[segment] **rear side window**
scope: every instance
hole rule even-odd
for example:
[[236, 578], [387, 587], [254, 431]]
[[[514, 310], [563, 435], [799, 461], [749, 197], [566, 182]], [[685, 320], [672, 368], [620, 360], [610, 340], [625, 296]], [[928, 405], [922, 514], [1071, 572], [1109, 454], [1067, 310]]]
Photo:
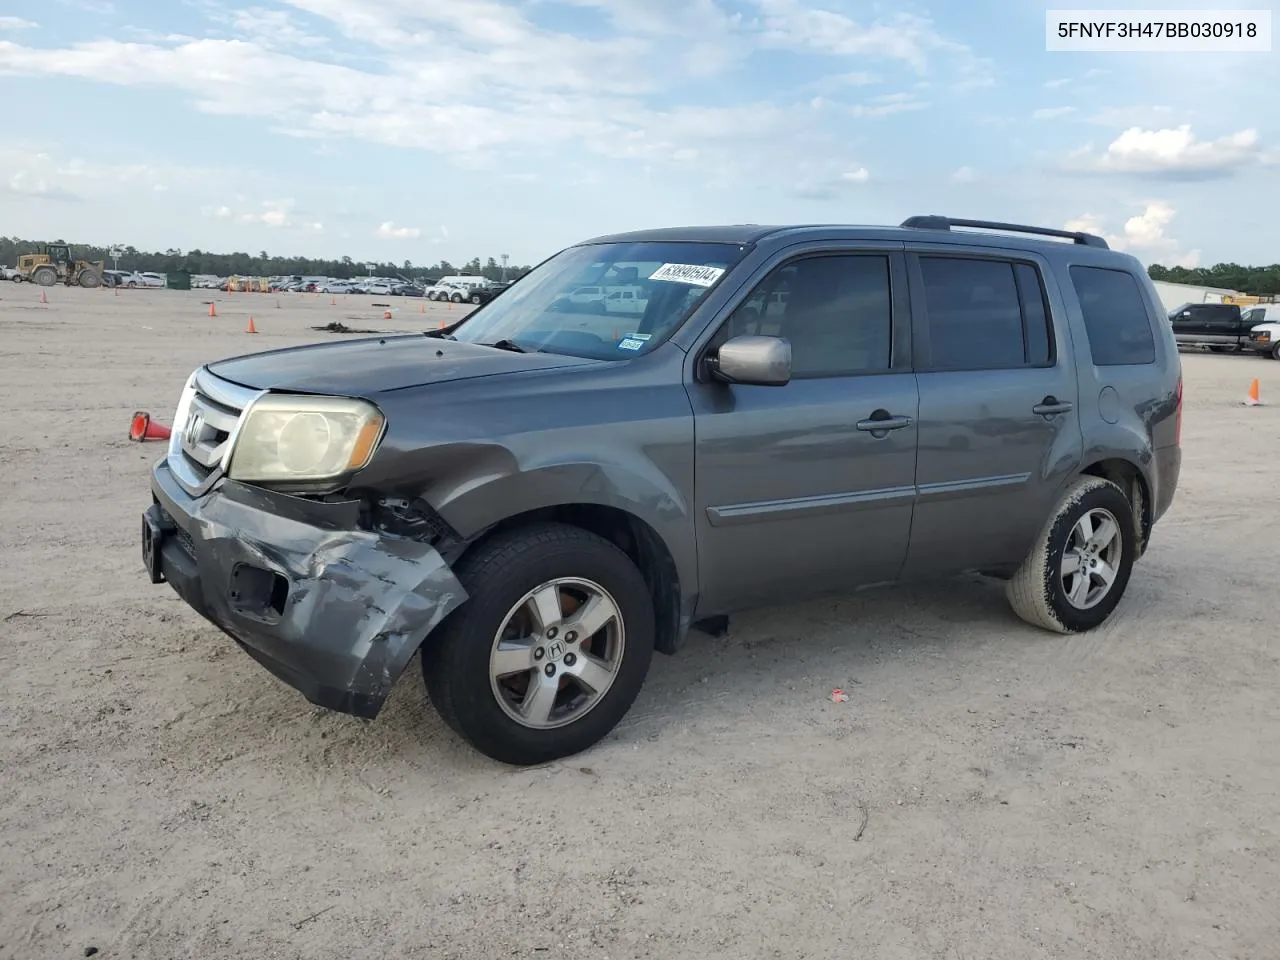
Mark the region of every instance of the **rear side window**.
[[931, 368], [937, 370], [992, 370], [1046, 365], [1052, 361], [1052, 336], [1042, 283], [1037, 269], [1029, 264], [991, 259], [932, 256], [919, 257], [929, 331]]
[[1082, 311], [1094, 365], [1099, 366], [1149, 364], [1155, 362], [1155, 343], [1145, 300], [1135, 278], [1125, 271], [1076, 265], [1070, 268], [1071, 277]]

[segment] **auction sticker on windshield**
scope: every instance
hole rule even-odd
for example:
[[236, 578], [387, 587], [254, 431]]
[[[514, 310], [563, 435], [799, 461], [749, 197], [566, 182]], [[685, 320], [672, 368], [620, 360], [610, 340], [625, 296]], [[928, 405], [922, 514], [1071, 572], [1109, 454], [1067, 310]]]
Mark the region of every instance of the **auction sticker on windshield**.
[[721, 268], [697, 265], [666, 263], [649, 276], [649, 280], [655, 280], [685, 283], [705, 287], [713, 285], [725, 271]]

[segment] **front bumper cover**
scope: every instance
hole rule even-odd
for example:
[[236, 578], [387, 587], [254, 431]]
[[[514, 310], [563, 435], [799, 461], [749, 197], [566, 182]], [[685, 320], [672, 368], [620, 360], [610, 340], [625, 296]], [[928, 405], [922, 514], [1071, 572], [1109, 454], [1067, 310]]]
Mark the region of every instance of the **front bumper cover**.
[[179, 485], [163, 459], [152, 470], [153, 505], [143, 514], [142, 556], [154, 582], [168, 582], [187, 604], [222, 630], [269, 671], [319, 706], [365, 718], [375, 717], [422, 640], [468, 596], [443, 559], [430, 545], [410, 539], [387, 536], [357, 528], [358, 503], [316, 503], [227, 480], [202, 498], [191, 498]]

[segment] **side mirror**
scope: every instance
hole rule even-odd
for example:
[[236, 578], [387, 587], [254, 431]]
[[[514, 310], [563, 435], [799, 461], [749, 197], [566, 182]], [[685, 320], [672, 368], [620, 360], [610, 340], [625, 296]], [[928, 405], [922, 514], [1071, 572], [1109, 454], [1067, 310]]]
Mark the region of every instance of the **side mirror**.
[[724, 382], [751, 385], [780, 386], [788, 384], [791, 378], [792, 353], [789, 341], [776, 337], [752, 335], [736, 336], [725, 342], [711, 359], [710, 368], [712, 375]]

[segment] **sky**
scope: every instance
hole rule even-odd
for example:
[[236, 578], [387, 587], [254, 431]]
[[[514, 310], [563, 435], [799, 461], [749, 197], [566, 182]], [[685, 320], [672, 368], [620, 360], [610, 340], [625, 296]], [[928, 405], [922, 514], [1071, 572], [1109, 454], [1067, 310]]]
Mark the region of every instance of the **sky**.
[[[0, 89], [8, 106], [0, 133], [0, 233], [134, 246], [434, 263], [508, 254], [513, 263], [535, 263], [567, 245], [605, 233], [649, 227], [717, 223], [897, 223], [909, 215], [930, 213], [1095, 230], [1145, 262], [1187, 266], [1280, 262], [1280, 53], [1093, 53], [1045, 51], [1045, 6], [1134, 7], [1130, 3], [981, 0], [883, 3], [832, 0], [50, 0], [37, 4], [0, 3]], [[1159, 7], [1215, 7], [1164, 0]]]

